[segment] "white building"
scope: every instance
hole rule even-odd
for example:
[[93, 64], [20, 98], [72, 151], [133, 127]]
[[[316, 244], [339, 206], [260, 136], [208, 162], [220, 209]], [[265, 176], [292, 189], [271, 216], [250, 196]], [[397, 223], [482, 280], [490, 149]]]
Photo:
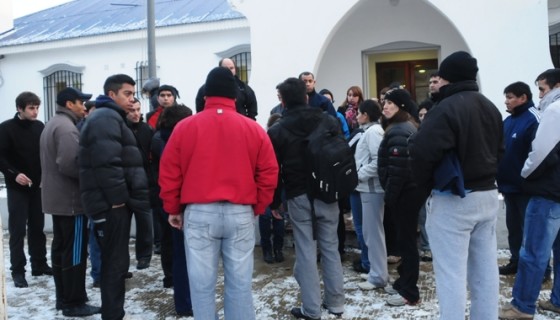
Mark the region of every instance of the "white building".
[[[277, 104], [275, 86], [287, 77], [296, 76], [303, 71], [315, 72], [317, 80], [317, 89], [328, 88], [334, 93], [337, 105], [343, 100], [348, 87], [359, 84], [367, 97], [375, 97], [380, 88], [394, 81], [404, 82], [418, 101], [426, 95], [427, 77], [448, 54], [458, 50], [468, 51], [478, 59], [480, 90], [503, 110], [503, 87], [515, 81], [523, 81], [531, 85], [539, 73], [553, 66], [551, 51], [556, 55], [557, 50], [549, 35], [560, 31], [560, 0], [480, 0], [462, 1], [436, 0], [282, 0], [190, 0], [156, 1], [156, 39], [157, 73], [162, 83], [177, 86], [182, 102], [194, 109], [194, 99], [209, 70], [217, 65], [219, 58], [235, 56], [257, 95], [259, 106], [259, 122], [264, 124], [271, 108]], [[0, 16], [0, 53], [0, 121], [12, 117], [15, 112], [15, 96], [25, 90], [36, 92], [43, 100], [43, 119], [48, 119], [53, 112], [56, 93], [66, 86], [76, 86], [89, 93], [101, 94], [103, 81], [111, 74], [126, 73], [141, 82], [145, 76], [147, 55], [146, 0], [76, 0], [13, 21], [4, 11]], [[149, 104], [143, 103], [146, 112]]]

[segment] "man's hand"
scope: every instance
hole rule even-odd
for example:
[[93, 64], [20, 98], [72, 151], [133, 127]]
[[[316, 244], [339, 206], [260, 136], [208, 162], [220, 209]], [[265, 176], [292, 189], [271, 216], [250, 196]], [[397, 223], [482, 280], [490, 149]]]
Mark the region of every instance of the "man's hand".
[[25, 174], [21, 173], [17, 175], [15, 181], [19, 184], [23, 186], [27, 186], [30, 187], [32, 186], [32, 182]]
[[274, 209], [276, 210], [271, 210], [272, 215], [274, 219], [281, 220], [283, 219], [281, 212], [280, 214], [280, 209]]
[[177, 229], [182, 230], [183, 226], [183, 218], [182, 214], [178, 214], [180, 215], [169, 215], [168, 221], [171, 226]]

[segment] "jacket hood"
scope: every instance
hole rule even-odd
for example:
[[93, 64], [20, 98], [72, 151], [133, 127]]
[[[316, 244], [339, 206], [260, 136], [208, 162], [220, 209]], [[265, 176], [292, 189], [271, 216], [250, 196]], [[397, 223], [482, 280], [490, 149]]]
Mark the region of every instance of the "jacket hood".
[[560, 99], [560, 88], [554, 88], [554, 89], [548, 92], [541, 100], [539, 104], [538, 108], [541, 113], [545, 111], [548, 106], [557, 100]]
[[81, 119], [73, 112], [67, 108], [65, 107], [58, 106], [55, 113], [58, 114], [63, 114], [67, 116], [71, 119], [74, 124], [78, 123]]
[[295, 135], [300, 136], [306, 136], [312, 132], [317, 126], [322, 117], [322, 111], [320, 108], [312, 107], [306, 105], [304, 106], [297, 106], [287, 109], [282, 118], [281, 121], [284, 126]]
[[101, 108], [105, 107], [110, 108], [118, 112], [123, 118], [126, 122], [126, 112], [120, 106], [115, 103], [115, 101], [108, 96], [104, 95], [99, 95], [96, 99], [96, 100], [95, 104], [96, 108]]

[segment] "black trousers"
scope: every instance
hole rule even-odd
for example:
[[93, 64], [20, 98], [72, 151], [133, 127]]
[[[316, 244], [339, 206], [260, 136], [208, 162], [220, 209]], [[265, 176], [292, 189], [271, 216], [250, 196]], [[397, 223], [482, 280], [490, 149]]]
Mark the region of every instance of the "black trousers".
[[401, 256], [398, 246], [397, 230], [396, 223], [396, 216], [393, 212], [395, 209], [385, 205], [384, 212], [384, 218], [383, 223], [385, 235], [387, 254], [387, 256]]
[[416, 303], [419, 299], [419, 291], [417, 284], [419, 273], [419, 255], [417, 247], [417, 235], [418, 215], [421, 207], [425, 202], [428, 196], [429, 190], [422, 190], [418, 189], [413, 189], [403, 190], [396, 205], [390, 211], [394, 216], [396, 223], [398, 247], [401, 257], [401, 262], [397, 269], [399, 277], [393, 284], [393, 288], [399, 292], [399, 294], [412, 303]]
[[115, 208], [106, 213], [106, 221], [101, 223], [94, 224], [94, 231], [101, 249], [101, 281], [100, 283], [102, 308], [102, 320], [119, 320], [123, 318], [125, 314], [124, 308], [125, 292], [125, 277], [129, 267], [130, 258], [128, 246], [129, 242], [129, 235], [131, 220], [131, 211], [125, 206], [121, 207]]
[[56, 304], [58, 309], [63, 309], [81, 305], [87, 302], [87, 295], [85, 287], [85, 282], [87, 262], [87, 252], [88, 236], [87, 219], [84, 215], [72, 216], [61, 216], [53, 215], [53, 239], [51, 249], [51, 257], [53, 274], [56, 290]]
[[133, 212], [136, 224], [136, 239], [135, 244], [136, 260], [145, 259], [151, 260], [153, 251], [153, 219], [151, 211], [145, 213], [141, 213]]
[[158, 214], [161, 230], [160, 238], [161, 254], [161, 264], [164, 276], [164, 283], [167, 282], [172, 283], [173, 275], [173, 241], [172, 228], [168, 221], [169, 216], [161, 207], [157, 209], [157, 216]]
[[27, 232], [28, 249], [32, 269], [41, 269], [47, 266], [46, 253], [46, 237], [43, 231], [44, 225], [44, 215], [42, 211], [41, 196], [41, 189], [31, 189], [23, 191], [12, 188], [7, 188], [7, 204], [9, 216], [8, 226], [10, 237], [9, 241], [11, 269], [12, 273], [25, 273], [26, 259], [24, 251], [24, 240]]

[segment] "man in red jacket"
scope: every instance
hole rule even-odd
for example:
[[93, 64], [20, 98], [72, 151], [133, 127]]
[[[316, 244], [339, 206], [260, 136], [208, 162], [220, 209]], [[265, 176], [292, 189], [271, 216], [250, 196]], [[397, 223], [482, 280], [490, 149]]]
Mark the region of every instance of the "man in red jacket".
[[254, 215], [262, 214], [271, 202], [278, 178], [278, 166], [272, 145], [264, 129], [254, 121], [237, 113], [235, 105], [236, 87], [233, 74], [226, 68], [216, 67], [208, 75], [205, 86], [206, 103], [203, 111], [179, 123], [175, 128], [167, 144], [161, 160], [159, 182], [165, 211], [169, 213], [169, 222], [173, 227], [184, 230], [185, 237], [188, 274], [190, 279], [197, 279], [190, 286], [194, 314], [197, 319], [216, 319], [215, 292], [219, 256], [223, 261], [225, 281], [224, 296], [224, 311], [226, 319], [255, 319], [252, 297], [253, 252], [255, 243], [254, 224]]

